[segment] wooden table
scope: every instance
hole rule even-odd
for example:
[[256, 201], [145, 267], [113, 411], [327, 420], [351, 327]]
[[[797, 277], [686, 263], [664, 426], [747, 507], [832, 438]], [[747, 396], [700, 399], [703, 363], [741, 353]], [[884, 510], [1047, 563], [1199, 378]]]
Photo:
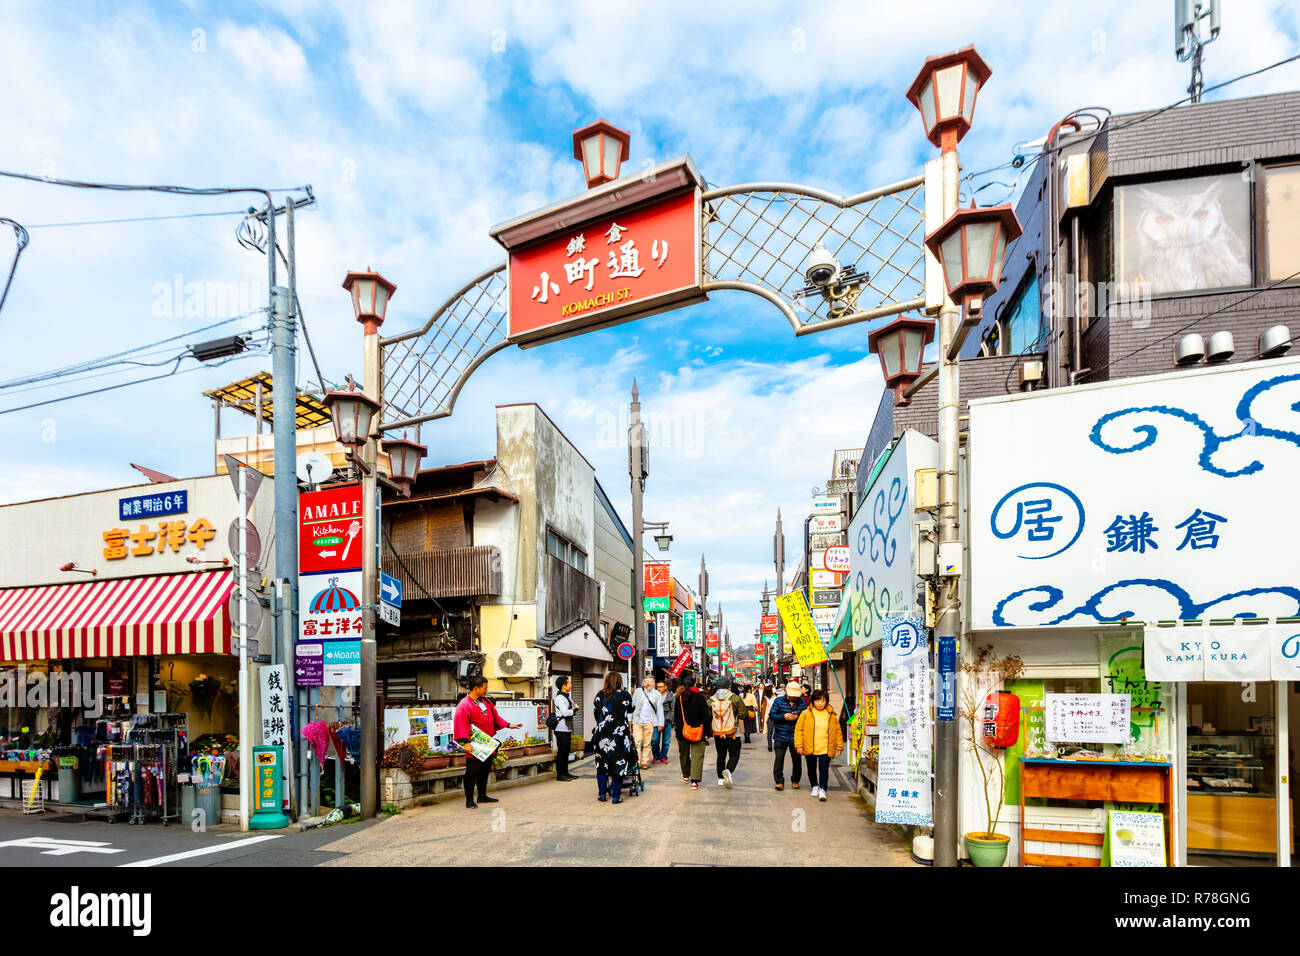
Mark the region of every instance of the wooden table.
[[1031, 828], [1026, 826], [1025, 798], [1035, 798], [1161, 804], [1164, 816], [1166, 857], [1172, 850], [1170, 825], [1173, 796], [1173, 764], [1166, 762], [1139, 762], [1100, 760], [1022, 759], [1020, 798], [1021, 866], [1101, 866], [1098, 858], [1029, 853], [1025, 848], [1028, 841], [1100, 846], [1104, 844], [1104, 834], [1046, 828]]

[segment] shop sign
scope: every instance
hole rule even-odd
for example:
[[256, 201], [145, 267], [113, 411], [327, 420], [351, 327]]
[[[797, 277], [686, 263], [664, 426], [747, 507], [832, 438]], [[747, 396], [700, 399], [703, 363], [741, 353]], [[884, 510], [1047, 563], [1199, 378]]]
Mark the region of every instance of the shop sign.
[[259, 669], [260, 685], [262, 743], [266, 745], [283, 746], [287, 743], [288, 725], [288, 697], [285, 665], [264, 665]]
[[862, 716], [863, 726], [868, 729], [875, 728], [878, 722], [878, 693], [865, 693], [862, 698]]
[[108, 560], [117, 560], [131, 557], [142, 557], [169, 551], [179, 554], [189, 544], [200, 551], [205, 550], [207, 542], [215, 538], [215, 529], [207, 517], [199, 517], [189, 524], [184, 520], [163, 521], [152, 527], [146, 523], [140, 523], [135, 531], [128, 528], [113, 528], [103, 531], [101, 535], [104, 545], [101, 555]]
[[843, 509], [842, 499], [838, 496], [832, 497], [824, 497], [812, 499], [812, 514], [816, 515], [835, 514], [839, 514]]
[[838, 610], [834, 607], [814, 607], [811, 612], [814, 620], [818, 625], [822, 625], [833, 626], [838, 615]]
[[719, 650], [719, 635], [715, 632], [706, 633], [705, 644], [706, 654], [717, 656]]
[[672, 678], [678, 677], [686, 667], [690, 665], [692, 661], [692, 650], [689, 648], [685, 648], [680, 653], [668, 671], [668, 676]]
[[843, 544], [843, 534], [839, 533], [828, 533], [824, 534], [814, 534], [810, 535], [810, 549], [814, 552], [823, 552], [827, 548], [835, 546], [839, 546]]
[[361, 485], [349, 485], [299, 494], [299, 571], [305, 573], [359, 569], [362, 563]]
[[953, 722], [956, 718], [956, 637], [939, 637], [937, 645], [938, 695], [936, 705], [936, 719], [941, 722]]
[[915, 601], [916, 579], [913, 549], [915, 540], [915, 519], [911, 492], [915, 470], [935, 466], [939, 446], [935, 441], [912, 430], [906, 430], [893, 447], [871, 486], [867, 489], [850, 525], [848, 537], [851, 571], [845, 587], [845, 614], [849, 615], [853, 650], [858, 651], [881, 639], [884, 620], [887, 616], [922, 611]]
[[360, 686], [360, 640], [347, 640], [333, 639], [318, 642], [323, 646], [323, 686]]
[[682, 640], [687, 644], [694, 645], [698, 643], [699, 637], [699, 625], [698, 612], [691, 610], [683, 613], [682, 618]]
[[359, 640], [364, 625], [361, 608], [362, 570], [333, 573], [302, 575], [299, 580], [299, 609], [300, 639], [313, 640], [350, 636]]
[[778, 630], [779, 615], [773, 614], [766, 614], [761, 617], [760, 630], [762, 635], [776, 634]]
[[1167, 866], [1164, 832], [1164, 814], [1155, 812], [1119, 811], [1111, 810], [1108, 815], [1103, 857], [1105, 865], [1113, 867], [1163, 867]]
[[701, 215], [699, 190], [688, 189], [652, 202], [639, 208], [557, 231], [531, 244], [510, 250], [508, 262], [509, 340], [518, 344], [534, 344], [625, 321], [675, 305], [701, 300]]
[[1249, 624], [1239, 619], [1232, 625], [1181, 625], [1170, 627], [1147, 626], [1144, 635], [1145, 667], [1147, 678], [1153, 681], [1294, 681], [1300, 678], [1300, 626], [1285, 624]]
[[810, 534], [839, 533], [842, 528], [841, 515], [837, 513], [830, 515], [812, 515], [810, 522]]
[[842, 595], [841, 589], [837, 588], [829, 589], [815, 589], [811, 591], [812, 603], [815, 607], [835, 607], [839, 605], [841, 601]]
[[851, 571], [851, 549], [846, 546], [836, 546], [825, 549], [822, 562], [824, 567], [835, 572], [847, 573]]
[[1130, 700], [1127, 694], [1049, 694], [1045, 695], [1046, 707], [1046, 738], [1049, 742], [1100, 743], [1122, 744], [1130, 742]]
[[880, 731], [876, 822], [923, 826], [932, 824], [929, 633], [918, 615], [891, 615], [883, 622], [881, 684], [878, 719]]
[[669, 610], [671, 598], [667, 596], [647, 596], [643, 598], [643, 606], [645, 611], [650, 612], [661, 612]]
[[837, 588], [839, 584], [838, 576], [834, 571], [813, 569], [810, 573], [810, 584], [812, 588]]
[[667, 657], [676, 652], [672, 649], [670, 617], [667, 612], [659, 612], [656, 616], [656, 625], [655, 629], [656, 639], [656, 656]]
[[281, 809], [280, 791], [279, 752], [278, 748], [266, 747], [254, 747], [253, 752], [255, 771], [256, 811], [277, 811]]
[[318, 642], [297, 642], [294, 648], [295, 685], [302, 687], [318, 687], [323, 685], [323, 646]]
[[1005, 400], [1000, 397], [973, 401], [970, 408], [970, 515], [971, 596], [973, 629], [1082, 625], [1128, 618], [1139, 622], [1293, 616], [1300, 613], [1300, 548], [1260, 548], [1260, 542], [1300, 540], [1300, 511], [1277, 506], [1293, 496], [1299, 430], [1292, 407], [1300, 396], [1300, 362], [1289, 359], [1208, 368], [1073, 388], [1065, 395], [1049, 390]]
[[809, 667], [825, 662], [827, 658], [825, 646], [805, 600], [803, 591], [797, 590], [777, 597], [776, 604], [784, 625], [785, 638], [801, 667]]
[[171, 492], [121, 498], [118, 500], [119, 508], [119, 520], [126, 521], [133, 518], [152, 517], [185, 513], [189, 510], [188, 503], [188, 491], [183, 489]]
[[644, 565], [645, 595], [655, 597], [672, 597], [672, 585], [669, 562], [662, 563], [648, 563]]

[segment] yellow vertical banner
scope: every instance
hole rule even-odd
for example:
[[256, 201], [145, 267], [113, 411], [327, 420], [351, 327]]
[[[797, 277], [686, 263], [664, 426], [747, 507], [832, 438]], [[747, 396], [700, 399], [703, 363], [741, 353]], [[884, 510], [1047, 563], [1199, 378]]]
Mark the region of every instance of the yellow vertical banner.
[[776, 598], [776, 604], [784, 625], [786, 639], [793, 650], [801, 667], [809, 667], [828, 661], [827, 652], [807, 604], [803, 590], [796, 590]]

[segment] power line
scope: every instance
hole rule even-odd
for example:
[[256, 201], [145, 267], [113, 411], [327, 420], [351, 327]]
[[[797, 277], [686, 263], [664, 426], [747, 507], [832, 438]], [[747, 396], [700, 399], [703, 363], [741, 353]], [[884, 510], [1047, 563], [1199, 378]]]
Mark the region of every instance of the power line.
[[2, 311], [4, 303], [7, 297], [21, 254], [30, 241], [29, 236], [24, 226], [11, 219], [0, 217], [0, 223], [10, 225], [15, 233], [16, 249], [10, 271], [4, 287], [3, 293], [0, 293], [0, 311]]
[[0, 170], [0, 176], [33, 182], [77, 188], [135, 192], [140, 191], [158, 192], [180, 195], [205, 196], [226, 195], [244, 193], [254, 193], [265, 196], [270, 203], [271, 193], [305, 191], [307, 187], [303, 186], [275, 188], [259, 187], [192, 187], [173, 185], [103, 183], [99, 182], [69, 180], [10, 171]]
[[26, 227], [30, 229], [55, 228], [111, 224], [123, 224], [160, 221], [193, 219], [211, 217], [237, 215], [246, 215], [245, 209], [158, 216], [107, 219], [36, 224]]

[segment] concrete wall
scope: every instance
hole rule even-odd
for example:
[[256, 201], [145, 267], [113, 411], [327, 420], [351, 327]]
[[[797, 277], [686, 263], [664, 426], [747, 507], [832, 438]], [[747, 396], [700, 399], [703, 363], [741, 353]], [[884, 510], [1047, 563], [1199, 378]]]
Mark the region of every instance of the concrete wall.
[[590, 573], [605, 585], [605, 604], [601, 615], [602, 621], [611, 628], [617, 623], [633, 626], [632, 589], [631, 582], [633, 555], [615, 520], [597, 494], [594, 507], [595, 568]]

